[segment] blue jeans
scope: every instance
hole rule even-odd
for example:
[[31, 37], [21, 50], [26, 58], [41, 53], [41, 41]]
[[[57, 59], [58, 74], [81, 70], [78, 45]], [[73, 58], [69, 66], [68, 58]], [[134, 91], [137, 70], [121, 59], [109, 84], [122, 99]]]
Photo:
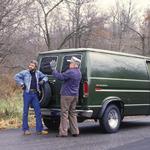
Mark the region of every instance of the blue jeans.
[[23, 111], [23, 123], [22, 127], [23, 131], [29, 130], [28, 121], [28, 116], [29, 106], [32, 105], [34, 109], [36, 118], [36, 131], [42, 131], [43, 129], [42, 121], [41, 116], [41, 112], [40, 108], [39, 101], [37, 93], [32, 92], [26, 93], [28, 92], [24, 92], [23, 97], [24, 104]]

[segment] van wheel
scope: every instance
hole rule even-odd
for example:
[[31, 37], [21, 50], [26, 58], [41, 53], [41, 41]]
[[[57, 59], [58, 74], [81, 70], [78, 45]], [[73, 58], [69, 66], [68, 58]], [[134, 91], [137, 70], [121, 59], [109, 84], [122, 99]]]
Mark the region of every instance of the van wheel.
[[47, 118], [43, 118], [44, 125], [49, 129], [56, 130], [59, 128], [60, 121], [58, 120], [60, 119], [53, 119], [49, 118], [51, 119]]
[[103, 131], [107, 133], [113, 133], [117, 132], [120, 126], [121, 120], [121, 115], [119, 110], [117, 106], [115, 105], [109, 105], [106, 109], [101, 119], [100, 120], [100, 125]]
[[49, 106], [51, 98], [51, 88], [49, 83], [47, 82], [46, 82], [40, 87], [40, 91], [41, 91], [39, 95], [40, 106], [43, 108], [47, 108]]

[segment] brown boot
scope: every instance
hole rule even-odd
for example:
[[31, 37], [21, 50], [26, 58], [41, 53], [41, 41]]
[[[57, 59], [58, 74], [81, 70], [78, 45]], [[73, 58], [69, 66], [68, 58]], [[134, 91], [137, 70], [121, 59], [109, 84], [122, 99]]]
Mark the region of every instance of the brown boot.
[[37, 134], [40, 135], [47, 135], [48, 133], [48, 131], [44, 130], [40, 131], [38, 131]]
[[26, 132], [25, 130], [23, 134], [26, 135], [31, 135], [31, 132], [28, 130], [26, 130]]

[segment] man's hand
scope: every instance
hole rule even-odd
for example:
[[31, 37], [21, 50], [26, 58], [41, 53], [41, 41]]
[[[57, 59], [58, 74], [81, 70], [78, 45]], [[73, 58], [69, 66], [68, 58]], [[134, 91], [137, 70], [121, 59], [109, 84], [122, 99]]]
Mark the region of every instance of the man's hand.
[[50, 67], [53, 71], [56, 67], [56, 61], [54, 60], [53, 59], [50, 63]]
[[21, 86], [22, 90], [25, 90], [26, 89], [25, 84], [22, 84]]
[[45, 81], [43, 80], [42, 79], [39, 83], [39, 85], [43, 85]]

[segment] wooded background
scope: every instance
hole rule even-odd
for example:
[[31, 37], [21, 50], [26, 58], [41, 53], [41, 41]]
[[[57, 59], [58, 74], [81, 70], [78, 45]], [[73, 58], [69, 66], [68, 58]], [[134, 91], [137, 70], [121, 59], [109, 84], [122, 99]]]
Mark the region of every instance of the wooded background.
[[0, 73], [6, 73], [10, 70], [14, 71], [17, 69], [24, 69], [30, 60], [37, 57], [38, 52], [43, 51], [56, 49], [69, 48], [91, 47], [93, 48], [106, 49], [110, 50], [150, 56], [150, 8], [146, 8], [142, 15], [139, 15], [140, 10], [137, 9], [136, 5], [133, 0], [126, 0], [125, 2], [121, 0], [116, 0], [116, 4], [106, 10], [100, 10], [95, 0], [0, 0]]

